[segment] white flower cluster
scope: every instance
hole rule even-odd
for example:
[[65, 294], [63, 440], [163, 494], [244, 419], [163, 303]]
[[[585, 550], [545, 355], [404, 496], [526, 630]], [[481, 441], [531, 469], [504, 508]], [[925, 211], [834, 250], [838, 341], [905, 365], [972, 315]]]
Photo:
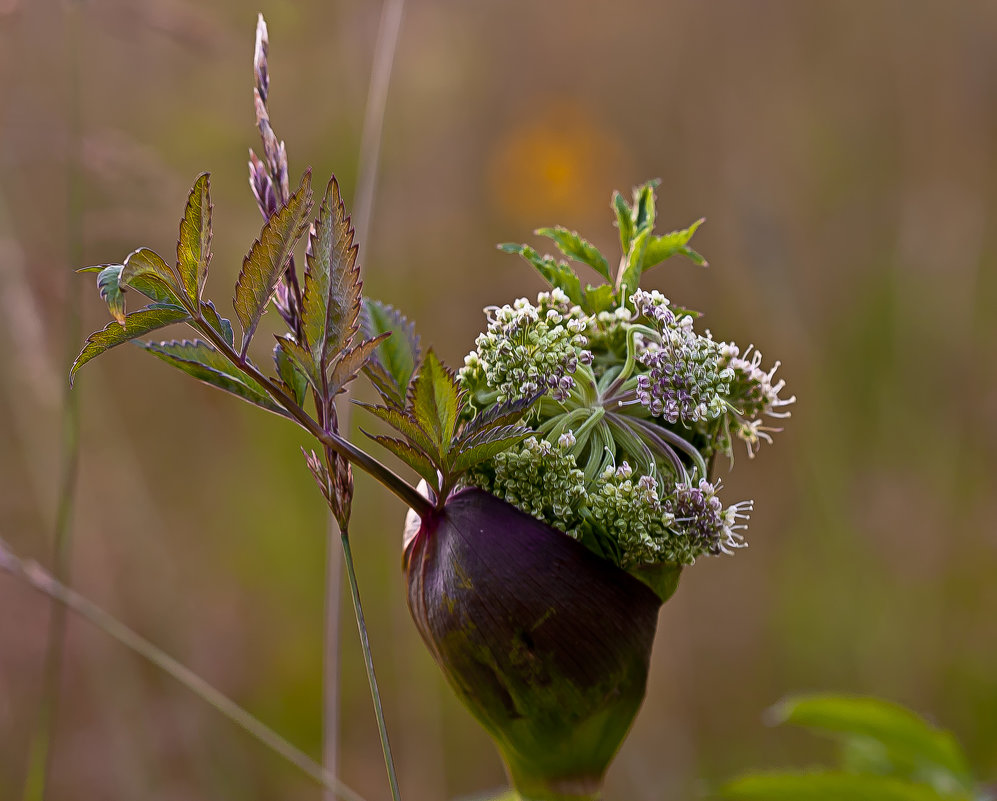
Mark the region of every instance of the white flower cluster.
[[488, 329], [476, 338], [476, 349], [466, 357], [459, 375], [465, 386], [476, 388], [483, 384], [498, 392], [497, 401], [530, 396], [546, 390], [557, 400], [564, 400], [574, 387], [573, 375], [579, 363], [591, 363], [591, 352], [585, 349], [589, 342], [583, 333], [588, 321], [577, 307], [566, 306], [567, 297], [559, 290], [539, 295], [537, 306], [525, 298], [516, 299], [513, 306], [487, 307]]
[[749, 456], [754, 456], [763, 440], [772, 443], [770, 433], [780, 430], [764, 426], [762, 416], [781, 418], [790, 416], [789, 412], [779, 410], [795, 402], [795, 396], [784, 399], [778, 396], [785, 386], [785, 380], [774, 381], [774, 375], [780, 364], [778, 360], [767, 373], [761, 368], [762, 354], [750, 345], [741, 356], [737, 345], [724, 342], [721, 346], [721, 364], [732, 372], [729, 399], [736, 412], [731, 418], [731, 428], [738, 437], [746, 443]]

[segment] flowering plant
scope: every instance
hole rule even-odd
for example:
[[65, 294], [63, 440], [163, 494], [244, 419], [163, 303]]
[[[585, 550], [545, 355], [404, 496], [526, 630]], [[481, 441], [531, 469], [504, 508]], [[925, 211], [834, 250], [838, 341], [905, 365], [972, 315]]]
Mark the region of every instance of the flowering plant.
[[[696, 315], [639, 286], [646, 270], [675, 255], [706, 263], [688, 244], [698, 226], [656, 236], [654, 183], [637, 188], [632, 200], [612, 198], [623, 253], [616, 274], [592, 244], [564, 228], [540, 229], [566, 257], [595, 270], [605, 283], [584, 286], [572, 266], [524, 245], [501, 245], [529, 261], [551, 285], [535, 299], [486, 309], [487, 326], [459, 371], [448, 370], [430, 350], [424, 354], [411, 324], [396, 309], [363, 297], [355, 233], [334, 176], [313, 217], [310, 171], [291, 192], [286, 150], [269, 123], [266, 27], [260, 20], [255, 57], [255, 102], [263, 156], [250, 152], [250, 184], [266, 223], [241, 264], [233, 302], [242, 337], [203, 292], [211, 251], [211, 207], [208, 175], [196, 179], [180, 224], [175, 265], [143, 247], [120, 262], [90, 267], [114, 321], [88, 338], [70, 374], [109, 349], [175, 323], [189, 326], [199, 338], [137, 344], [170, 365], [214, 387], [294, 421], [315, 438], [321, 452], [305, 452], [306, 461], [341, 529], [346, 563], [395, 798], [397, 797], [348, 542], [354, 466], [372, 474], [410, 508], [404, 555], [409, 604], [415, 623], [458, 695], [496, 740], [518, 794], [539, 801], [597, 798], [602, 777], [642, 702], [659, 606], [675, 591], [680, 571], [704, 554], [728, 553], [740, 546], [751, 502], [724, 504], [712, 468], [718, 454], [733, 459], [735, 439], [752, 455], [773, 431], [766, 419], [786, 416], [783, 383], [761, 367], [761, 355], [696, 331]], [[361, 373], [371, 380], [382, 403], [361, 405], [398, 434], [368, 434], [422, 477], [421, 491], [341, 434], [335, 400]], [[272, 349], [272, 370], [263, 369], [251, 353], [259, 323], [271, 302], [286, 325]], [[307, 232], [301, 275], [293, 251]], [[138, 296], [146, 305], [129, 313], [125, 300]]]

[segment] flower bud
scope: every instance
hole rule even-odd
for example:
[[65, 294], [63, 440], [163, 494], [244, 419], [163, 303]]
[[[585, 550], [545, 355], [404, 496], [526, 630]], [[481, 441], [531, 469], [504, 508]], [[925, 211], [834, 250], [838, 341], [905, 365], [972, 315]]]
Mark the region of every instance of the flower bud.
[[625, 737], [642, 702], [661, 599], [648, 585], [590, 551], [582, 544], [481, 489], [470, 487], [453, 494], [441, 511], [424, 519], [405, 549], [405, 563], [410, 611], [427, 645], [462, 702], [491, 734], [504, 758], [512, 784], [524, 798], [539, 801], [597, 798], [606, 768]]

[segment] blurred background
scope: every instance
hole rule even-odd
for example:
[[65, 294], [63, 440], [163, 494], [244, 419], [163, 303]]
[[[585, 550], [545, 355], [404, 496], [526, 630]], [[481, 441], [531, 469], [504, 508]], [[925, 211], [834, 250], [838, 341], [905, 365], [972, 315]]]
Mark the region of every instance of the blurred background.
[[[363, 263], [368, 294], [399, 306], [446, 360], [457, 365], [484, 324], [481, 307], [537, 292], [542, 285], [528, 266], [494, 249], [496, 241], [531, 241], [534, 227], [562, 223], [616, 254], [609, 195], [657, 176], [660, 230], [708, 218], [692, 244], [711, 261], [707, 271], [675, 258], [647, 279], [681, 305], [701, 309], [716, 336], [758, 346], [800, 399], [777, 442], [726, 478], [729, 499], [756, 498], [748, 551], [698, 563], [662, 612], [646, 705], [608, 777], [607, 799], [690, 799], [740, 770], [816, 761], [827, 746], [797, 734], [764, 728], [762, 711], [787, 692], [824, 689], [881, 695], [910, 705], [959, 734], [984, 777], [997, 776], [997, 258], [997, 3], [981, 1], [636, 2], [414, 0], [407, 4], [388, 102], [377, 196]], [[206, 293], [226, 308], [242, 258], [261, 223], [246, 177], [247, 147], [258, 147], [252, 107], [252, 52], [257, 9], [270, 23], [271, 116], [296, 174], [311, 164], [319, 186], [333, 170], [352, 196], [380, 2], [96, 0], [77, 4], [74, 35], [63, 4], [52, 0], [0, 0], [0, 534], [21, 554], [51, 564], [60, 475], [66, 359], [109, 317], [82, 265], [117, 261], [142, 244], [170, 257], [189, 185], [200, 171], [212, 172], [215, 253]], [[311, 753], [319, 754], [325, 511], [298, 450], [306, 438], [291, 425], [188, 379], [129, 347], [89, 365], [76, 381], [81, 423], [78, 495], [72, 514], [72, 584]], [[213, 710], [87, 623], [70, 616], [49, 791], [50, 799], [318, 799], [320, 790]], [[452, 698], [408, 618], [400, 569], [401, 504], [359, 475], [352, 538], [403, 794], [412, 801], [452, 798], [503, 784], [502, 766], [485, 734]], [[41, 693], [49, 603], [13, 578], [0, 573], [0, 799], [19, 799]], [[370, 801], [389, 798], [357, 638], [344, 617], [340, 774]], [[78, 199], [72, 200], [73, 153], [79, 153]]]

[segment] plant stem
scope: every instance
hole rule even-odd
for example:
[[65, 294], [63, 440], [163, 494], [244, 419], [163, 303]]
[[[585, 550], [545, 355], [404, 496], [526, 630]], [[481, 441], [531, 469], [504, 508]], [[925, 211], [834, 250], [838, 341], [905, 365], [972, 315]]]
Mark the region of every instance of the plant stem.
[[362, 609], [349, 539], [348, 532], [343, 529], [341, 538], [348, 579], [350, 585], [369, 683], [374, 704], [378, 727], [393, 801], [400, 801], [400, 795], [388, 738], [369, 642], [367, 630]]
[[[66, 628], [66, 614], [64, 605], [53, 604], [48, 629], [48, 637], [42, 677], [42, 691], [34, 734], [31, 741], [23, 797], [24, 801], [41, 801], [45, 798], [55, 724], [58, 714]], [[82, 262], [82, 178], [80, 173], [81, 115], [79, 72], [78, 14], [82, 13], [75, 3], [68, 3], [65, 14], [68, 88], [67, 131], [67, 263], [78, 264]], [[58, 505], [54, 533], [53, 563], [56, 576], [66, 582], [70, 570], [72, 525], [79, 461], [79, 397], [71, 392], [67, 384], [63, 394], [62, 415], [62, 468], [59, 483]], [[69, 290], [66, 301], [66, 366], [72, 363], [81, 334], [79, 294]]]
[[307, 755], [196, 674], [88, 599], [65, 585], [35, 562], [22, 560], [12, 553], [0, 538], [0, 569], [24, 581], [36, 590], [86, 619], [124, 646], [133, 651], [172, 677], [182, 685], [262, 743], [316, 781], [334, 792], [344, 801], [364, 801], [362, 796], [340, 781]]
[[246, 358], [242, 358], [199, 314], [192, 312], [193, 322], [197, 330], [205, 336], [234, 366], [261, 385], [272, 399], [285, 408], [293, 419], [321, 443], [369, 474], [397, 496], [422, 518], [434, 513], [434, 505], [411, 485], [377, 460], [339, 435], [326, 430]]

